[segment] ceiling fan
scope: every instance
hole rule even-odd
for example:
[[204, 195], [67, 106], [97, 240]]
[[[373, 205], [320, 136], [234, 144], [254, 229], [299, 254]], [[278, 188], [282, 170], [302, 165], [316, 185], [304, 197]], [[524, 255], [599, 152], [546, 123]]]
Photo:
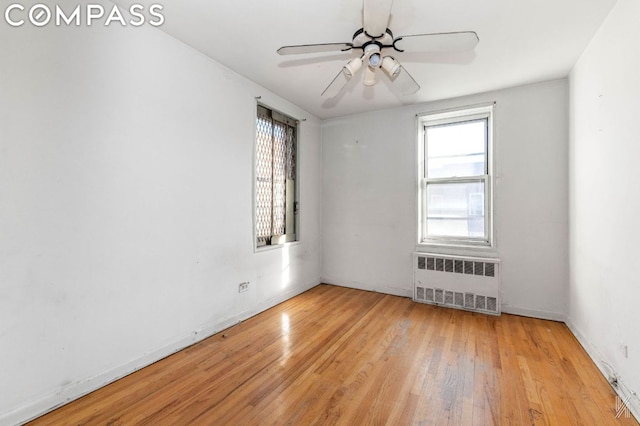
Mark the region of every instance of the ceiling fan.
[[390, 17], [393, 0], [363, 0], [363, 26], [354, 33], [351, 42], [314, 44], [283, 46], [277, 50], [277, 54], [284, 55], [340, 51], [361, 50], [362, 54], [347, 62], [321, 95], [325, 97], [332, 98], [338, 95], [347, 84], [360, 70], [364, 69], [363, 85], [370, 86], [376, 83], [376, 70], [380, 67], [393, 84], [394, 88], [402, 95], [413, 94], [419, 90], [420, 86], [399, 62], [386, 52], [392, 49], [397, 52], [448, 52], [472, 50], [479, 41], [477, 34], [472, 31], [420, 34], [395, 37], [387, 26]]

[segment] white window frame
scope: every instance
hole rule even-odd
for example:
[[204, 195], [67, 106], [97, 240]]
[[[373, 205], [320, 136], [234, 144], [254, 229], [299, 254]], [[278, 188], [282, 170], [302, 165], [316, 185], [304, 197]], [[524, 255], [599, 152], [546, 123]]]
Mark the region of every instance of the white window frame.
[[[418, 249], [437, 247], [468, 249], [491, 249], [495, 247], [494, 213], [493, 209], [494, 201], [494, 125], [495, 103], [491, 103], [448, 110], [417, 114], [417, 125], [418, 129], [417, 146], [418, 169], [417, 174], [417, 216], [418, 220], [417, 245]], [[468, 121], [486, 118], [487, 122], [486, 174], [482, 176], [427, 179], [426, 175], [427, 159], [426, 127]], [[427, 183], [439, 183], [458, 183], [483, 182], [485, 194], [485, 238], [442, 236], [429, 236], [427, 232]]]

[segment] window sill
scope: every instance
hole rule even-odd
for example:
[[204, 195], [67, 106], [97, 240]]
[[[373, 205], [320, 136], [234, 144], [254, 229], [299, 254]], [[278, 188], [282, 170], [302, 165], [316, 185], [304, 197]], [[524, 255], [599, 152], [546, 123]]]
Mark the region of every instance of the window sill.
[[265, 246], [254, 247], [254, 253], [259, 253], [266, 252], [279, 249], [287, 248], [301, 244], [301, 241], [291, 241], [293, 242], [288, 242], [275, 245], [263, 245]]
[[445, 243], [426, 242], [417, 244], [415, 248], [416, 252], [432, 253], [437, 254], [461, 256], [478, 256], [490, 258], [498, 257], [498, 253], [494, 244], [493, 246], [485, 245], [469, 245]]

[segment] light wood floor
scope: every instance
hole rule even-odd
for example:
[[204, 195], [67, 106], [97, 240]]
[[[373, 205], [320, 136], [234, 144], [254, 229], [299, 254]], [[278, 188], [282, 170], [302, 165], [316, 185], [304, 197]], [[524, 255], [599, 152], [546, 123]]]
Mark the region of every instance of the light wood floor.
[[278, 424], [305, 425], [315, 424], [460, 425], [606, 425], [611, 424], [638, 425], [634, 419], [616, 419], [615, 394], [564, 324], [509, 315], [495, 317], [414, 303], [409, 299], [326, 285], [320, 286], [36, 420], [33, 425], [67, 424], [116, 425], [259, 425]]

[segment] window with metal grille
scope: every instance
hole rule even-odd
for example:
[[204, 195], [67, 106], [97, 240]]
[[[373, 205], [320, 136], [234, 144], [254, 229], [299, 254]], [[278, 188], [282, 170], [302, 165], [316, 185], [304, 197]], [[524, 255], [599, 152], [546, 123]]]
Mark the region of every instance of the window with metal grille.
[[420, 163], [419, 244], [427, 244], [465, 246], [493, 246], [492, 211], [492, 187], [493, 105], [426, 114], [419, 117], [420, 141], [419, 165]]
[[297, 240], [296, 225], [297, 204], [296, 199], [296, 184], [297, 162], [296, 150], [297, 138], [297, 121], [292, 118], [258, 104], [257, 109], [256, 134], [255, 173], [255, 217], [256, 247], [282, 244]]

